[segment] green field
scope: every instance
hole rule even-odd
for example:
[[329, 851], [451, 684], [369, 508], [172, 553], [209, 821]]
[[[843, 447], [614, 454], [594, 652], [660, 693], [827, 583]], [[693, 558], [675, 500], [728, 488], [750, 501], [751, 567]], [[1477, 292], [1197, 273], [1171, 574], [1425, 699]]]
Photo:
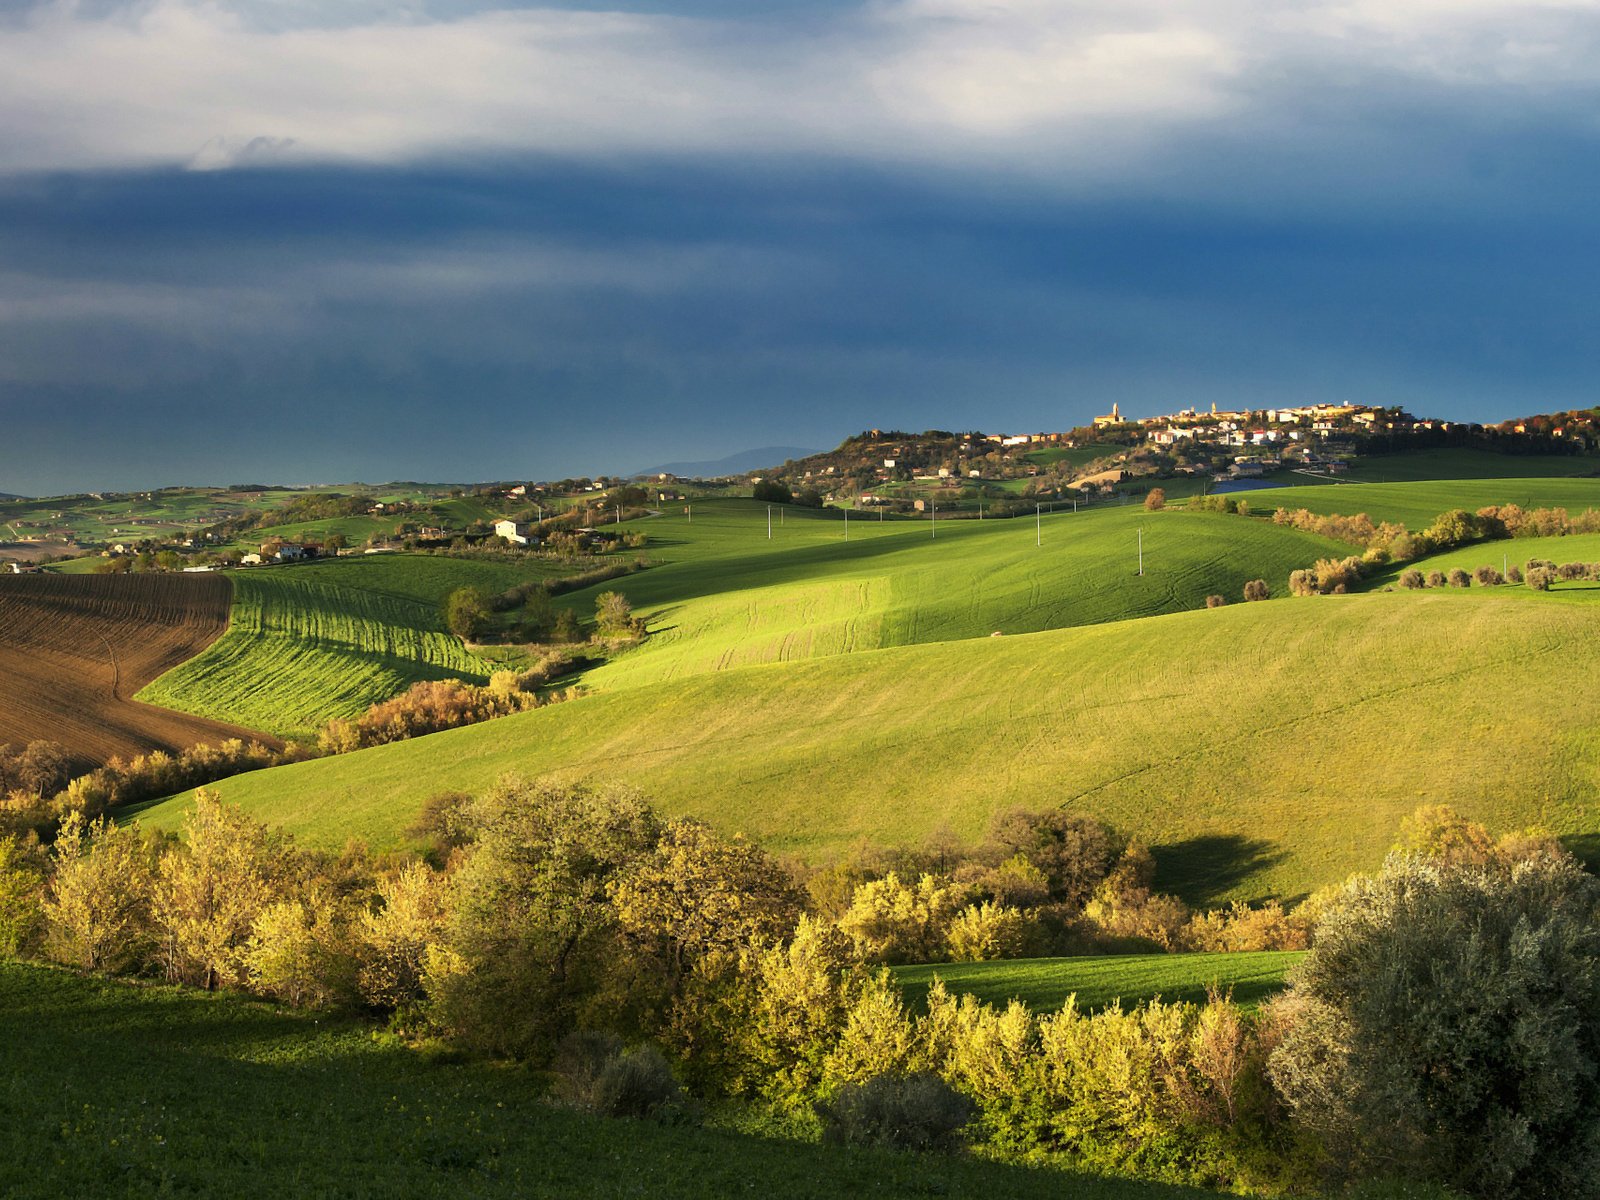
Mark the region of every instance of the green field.
[[1549, 478], [1593, 475], [1600, 470], [1600, 457], [1585, 455], [1510, 455], [1481, 450], [1453, 448], [1437, 448], [1387, 455], [1376, 455], [1355, 460], [1343, 478], [1367, 483], [1514, 478]]
[[1113, 456], [1127, 448], [1116, 445], [1089, 445], [1077, 447], [1053, 446], [1029, 451], [1021, 456], [1025, 461], [1042, 466], [1050, 466], [1064, 461], [1074, 467], [1081, 467], [1099, 458]]
[[221, 488], [175, 488], [145, 493], [131, 493], [99, 499], [89, 495], [53, 498], [0, 501], [0, 526], [15, 527], [34, 535], [69, 536], [81, 541], [108, 542], [171, 537], [250, 512], [278, 509], [297, 499], [314, 493], [313, 489], [272, 489], [262, 492], [237, 493]]
[[[392, 845], [432, 793], [483, 789], [505, 771], [634, 783], [672, 812], [691, 814], [819, 861], [865, 838], [915, 844], [946, 823], [964, 838], [980, 837], [994, 813], [1014, 805], [1061, 806], [1105, 819], [1156, 847], [1160, 885], [1198, 903], [1276, 895], [1289, 899], [1382, 861], [1402, 818], [1420, 804], [1446, 802], [1498, 829], [1541, 823], [1584, 840], [1600, 832], [1600, 613], [1589, 605], [1553, 604], [1525, 589], [1486, 589], [1482, 594], [1376, 593], [1266, 602], [1029, 635], [973, 639], [742, 668], [616, 691], [421, 739], [239, 777], [216, 785], [222, 796], [314, 843], [336, 848], [352, 835]], [[184, 805], [178, 798], [146, 814], [163, 828], [175, 828]]]
[[981, 1002], [1003, 1007], [1015, 998], [1039, 1013], [1055, 1012], [1073, 995], [1079, 1008], [1092, 1011], [1120, 1002], [1126, 1007], [1154, 999], [1204, 1003], [1209, 986], [1216, 985], [1241, 1005], [1254, 1006], [1284, 987], [1286, 974], [1303, 956], [1303, 951], [1124, 955], [960, 963], [923, 964], [893, 968], [894, 977], [912, 1003], [921, 1006], [936, 977], [954, 995], [971, 994]]
[[138, 699], [287, 737], [302, 737], [329, 718], [350, 716], [420, 680], [454, 678], [484, 682], [492, 668], [444, 629], [440, 603], [455, 588], [474, 585], [492, 593], [557, 570], [544, 562], [504, 563], [420, 555], [373, 555], [305, 564], [231, 572], [235, 593], [229, 631], [211, 647], [141, 690]]
[[[1560, 564], [1576, 561], [1592, 563], [1600, 560], [1600, 534], [1491, 540], [1460, 547], [1395, 567], [1376, 579], [1370, 586], [1383, 586], [1395, 581], [1403, 570], [1414, 567], [1425, 572], [1461, 568], [1470, 573], [1480, 566], [1490, 566], [1502, 572], [1509, 567], [1521, 567], [1531, 559], [1542, 559]], [[1600, 597], [1600, 583], [1571, 581], [1554, 583], [1550, 595]]]
[[1526, 508], [1565, 507], [1574, 512], [1600, 507], [1600, 478], [1494, 478], [1414, 482], [1327, 484], [1264, 489], [1239, 494], [1255, 512], [1269, 514], [1277, 508], [1306, 509], [1316, 513], [1352, 515], [1365, 512], [1372, 520], [1398, 522], [1417, 532], [1427, 527], [1439, 513], [1455, 509], [1474, 511], [1484, 506], [1515, 503]]
[[[1048, 514], [1039, 525], [1029, 518], [941, 523], [933, 537], [929, 522], [851, 520], [849, 543], [839, 514], [789, 509], [766, 539], [766, 507], [747, 500], [698, 504], [691, 522], [680, 512], [631, 524], [650, 536], [649, 554], [664, 563], [647, 573], [573, 594], [573, 605], [591, 609], [595, 591], [621, 589], [650, 624], [649, 641], [586, 677], [587, 685], [607, 690], [687, 677], [740, 666], [805, 659], [903, 645], [979, 638], [1106, 622], [1201, 607], [1211, 591], [1237, 599], [1245, 582], [1260, 575], [1281, 595], [1292, 570], [1344, 549], [1341, 543], [1224, 514], [1148, 513], [1138, 506]], [[1145, 575], [1136, 574], [1142, 530]]]
[[357, 1023], [298, 1013], [228, 995], [114, 983], [47, 968], [0, 962], [0, 1194], [11, 1200], [70, 1196], [243, 1195], [343, 1197], [690, 1197], [743, 1195], [806, 1198], [820, 1195], [1080, 1197], [1084, 1200], [1176, 1200], [1210, 1193], [961, 1158], [932, 1158], [760, 1139], [722, 1130], [605, 1121], [553, 1107], [541, 1099], [539, 1076], [511, 1067], [430, 1059]]

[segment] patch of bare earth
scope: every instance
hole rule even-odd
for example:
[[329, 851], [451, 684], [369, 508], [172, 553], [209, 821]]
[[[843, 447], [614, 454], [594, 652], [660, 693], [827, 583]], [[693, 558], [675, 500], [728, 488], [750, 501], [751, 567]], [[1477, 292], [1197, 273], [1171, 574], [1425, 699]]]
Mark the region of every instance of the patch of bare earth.
[[258, 732], [145, 704], [130, 698], [147, 683], [207, 647], [227, 629], [232, 586], [225, 577], [213, 575], [42, 575], [0, 576], [0, 743], [23, 744], [40, 738], [60, 743], [85, 764], [157, 750], [175, 752], [200, 743], [215, 743], [234, 737], [277, 745], [276, 740]]

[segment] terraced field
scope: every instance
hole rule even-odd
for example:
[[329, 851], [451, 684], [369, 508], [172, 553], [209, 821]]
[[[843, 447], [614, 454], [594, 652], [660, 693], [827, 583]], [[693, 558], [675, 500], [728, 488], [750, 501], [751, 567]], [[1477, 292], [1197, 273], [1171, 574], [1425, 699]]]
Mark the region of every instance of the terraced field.
[[1289, 969], [1303, 957], [1303, 952], [1244, 952], [1097, 956], [965, 963], [923, 964], [893, 968], [893, 975], [911, 1003], [922, 1006], [929, 988], [937, 977], [953, 995], [973, 994], [979, 1001], [1003, 1007], [1015, 999], [1040, 1013], [1057, 1011], [1074, 995], [1079, 1008], [1092, 1011], [1120, 1002], [1125, 1007], [1155, 999], [1203, 1003], [1211, 986], [1230, 992], [1237, 1003], [1252, 1007], [1283, 988]]
[[197, 743], [260, 735], [248, 729], [158, 709], [130, 699], [141, 686], [204, 649], [226, 629], [230, 590], [227, 580], [214, 576], [83, 576], [29, 575], [0, 578], [0, 742], [23, 743], [41, 738], [64, 744], [84, 766], [157, 749], [176, 751]]
[[[394, 845], [430, 795], [448, 789], [482, 790], [504, 772], [635, 783], [671, 812], [688, 813], [820, 861], [864, 838], [913, 845], [944, 824], [975, 839], [997, 811], [1013, 805], [1060, 806], [1101, 817], [1156, 847], [1160, 884], [1197, 903], [1301, 893], [1380, 863], [1402, 818], [1423, 802], [1447, 802], [1499, 829], [1544, 823], [1592, 853], [1600, 826], [1600, 609], [1547, 602], [1522, 588], [1474, 594], [1380, 593], [1274, 601], [1021, 636], [973, 639], [734, 669], [628, 688], [467, 729], [233, 779], [218, 785], [222, 796], [314, 843], [336, 847], [352, 836]], [[178, 824], [181, 798], [146, 814], [165, 829]]]
[[452, 678], [484, 682], [491, 668], [444, 629], [440, 608], [443, 598], [456, 587], [477, 586], [494, 592], [553, 569], [540, 564], [509, 564], [412, 555], [375, 555], [293, 566], [230, 572], [236, 592], [229, 631], [205, 652], [141, 691], [139, 699], [207, 717], [251, 725], [285, 736], [304, 737], [330, 717], [351, 715], [422, 680]]

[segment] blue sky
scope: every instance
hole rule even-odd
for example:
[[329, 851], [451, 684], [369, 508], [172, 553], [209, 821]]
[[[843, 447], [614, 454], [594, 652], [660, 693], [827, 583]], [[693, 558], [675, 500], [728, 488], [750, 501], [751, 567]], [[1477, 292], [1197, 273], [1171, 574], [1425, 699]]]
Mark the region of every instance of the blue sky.
[[1348, 398], [1479, 420], [1597, 402], [1600, 219], [1595, 210], [1600, 4], [1467, 0], [1161, 4], [1150, 0], [845, 0], [545, 5], [266, 2], [0, 3], [0, 491], [31, 493], [191, 482], [513, 478], [622, 470], [770, 444], [827, 446], [869, 425], [1017, 431], [1068, 427], [1104, 410]]

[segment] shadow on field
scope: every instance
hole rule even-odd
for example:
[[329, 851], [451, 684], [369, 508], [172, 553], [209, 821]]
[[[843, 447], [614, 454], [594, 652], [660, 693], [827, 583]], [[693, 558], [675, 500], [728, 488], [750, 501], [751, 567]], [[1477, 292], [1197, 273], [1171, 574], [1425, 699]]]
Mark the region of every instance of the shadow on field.
[[1578, 833], [1564, 835], [1559, 839], [1562, 845], [1583, 863], [1586, 868], [1592, 872], [1600, 868], [1600, 833]]
[[1287, 856], [1265, 840], [1229, 834], [1202, 836], [1151, 848], [1157, 865], [1156, 885], [1160, 890], [1170, 892], [1194, 907], [1216, 907], [1223, 898], [1258, 873], [1281, 863]]

